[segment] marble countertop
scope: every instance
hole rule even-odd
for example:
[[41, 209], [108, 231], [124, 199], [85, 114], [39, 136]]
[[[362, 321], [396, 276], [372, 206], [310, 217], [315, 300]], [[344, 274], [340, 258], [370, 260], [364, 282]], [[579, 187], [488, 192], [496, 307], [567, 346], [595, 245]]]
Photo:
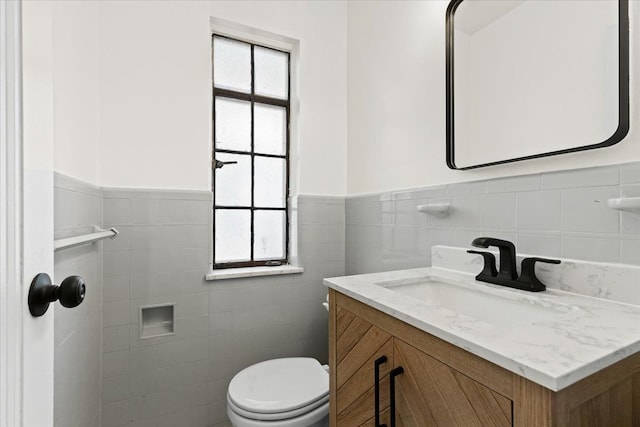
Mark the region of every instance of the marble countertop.
[[[475, 281], [474, 274], [438, 268], [423, 268], [408, 270], [331, 278], [324, 281], [327, 286], [468, 351], [554, 391], [558, 391], [640, 350], [640, 306], [622, 303], [548, 288], [546, 292], [536, 293], [517, 290]], [[516, 311], [508, 311], [493, 297], [481, 304], [494, 304], [496, 318], [504, 317], [509, 321], [483, 320], [430, 303], [422, 299], [392, 290], [388, 285], [392, 280], [408, 284], [428, 280], [429, 277], [451, 282], [456, 286], [515, 301], [515, 305], [522, 303], [549, 309], [554, 314], [531, 321], [523, 321]]]

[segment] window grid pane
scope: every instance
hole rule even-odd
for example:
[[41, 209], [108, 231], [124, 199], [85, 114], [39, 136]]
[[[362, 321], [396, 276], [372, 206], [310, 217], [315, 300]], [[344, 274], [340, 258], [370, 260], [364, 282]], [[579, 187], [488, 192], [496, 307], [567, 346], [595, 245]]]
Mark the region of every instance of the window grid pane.
[[255, 80], [254, 84], [255, 88], [254, 90], [256, 94], [282, 99], [287, 99], [289, 87], [288, 79], [289, 55], [273, 49], [257, 47], [254, 50], [254, 56], [256, 72]]
[[254, 229], [255, 227], [253, 246], [254, 244], [254, 259], [261, 260], [284, 259], [285, 255], [285, 242], [286, 212], [274, 210], [256, 210], [254, 213]]
[[213, 74], [215, 87], [245, 92], [251, 91], [251, 77], [250, 46], [245, 43], [224, 37], [215, 36], [213, 39], [213, 51], [214, 55]]
[[286, 151], [287, 127], [287, 113], [286, 108], [262, 104], [254, 104], [254, 149], [257, 153], [279, 155], [284, 155]]
[[216, 209], [215, 216], [216, 231], [215, 242], [216, 263], [233, 262], [245, 262], [250, 260], [250, 251], [248, 245], [251, 241], [250, 226], [250, 216], [248, 210], [236, 210]]
[[[233, 40], [250, 47], [251, 59], [251, 81], [249, 93], [240, 92], [214, 86], [213, 169], [214, 215], [214, 268], [227, 268], [265, 265], [275, 260], [285, 264], [288, 259], [288, 192], [289, 102], [288, 95], [289, 77], [288, 52], [273, 51], [287, 56], [286, 78], [287, 98], [271, 98], [261, 93], [256, 93], [256, 66], [256, 50], [267, 49], [253, 44]], [[234, 144], [230, 146], [222, 141], [218, 142], [216, 125], [220, 124], [220, 131], [234, 132], [236, 129], [223, 129], [223, 124], [217, 122], [217, 107], [220, 99], [245, 101], [250, 105], [251, 127], [251, 134], [250, 146]], [[282, 149], [277, 148], [257, 149], [256, 144], [257, 133], [255, 111], [256, 105], [268, 108], [282, 108], [284, 112], [284, 138]], [[244, 234], [238, 236], [246, 249], [251, 254], [247, 260], [221, 253], [226, 249], [219, 241], [229, 234], [220, 218], [230, 217], [229, 211], [250, 217], [250, 242], [245, 242]], [[226, 182], [225, 186], [235, 181], [231, 177], [238, 176], [239, 172], [227, 170], [236, 167], [240, 163], [216, 168], [216, 160], [227, 161], [236, 158], [250, 158], [251, 182], [249, 206], [240, 201], [240, 205], [230, 204], [240, 199], [244, 201], [246, 196], [239, 198], [234, 195], [234, 189], [226, 188], [216, 188]], [[264, 167], [270, 163], [279, 169], [269, 173]], [[265, 175], [273, 186], [263, 185]], [[256, 163], [261, 174], [263, 178], [256, 176]], [[259, 206], [265, 200], [269, 200], [268, 206]], [[227, 198], [219, 196], [227, 193]], [[225, 171], [226, 179], [222, 177]]]
[[218, 169], [216, 178], [217, 186], [217, 191], [214, 192], [216, 206], [236, 206], [251, 207], [252, 203], [251, 199], [252, 183], [252, 160], [250, 155], [246, 154], [236, 154], [218, 153], [216, 159], [222, 162], [236, 162]]
[[217, 149], [224, 149], [249, 152], [251, 149], [251, 103], [246, 101], [237, 100], [232, 98], [216, 97], [215, 100], [216, 122], [216, 138], [215, 145]]
[[286, 162], [285, 160], [278, 158], [254, 156], [254, 206], [259, 207], [271, 207], [282, 208], [286, 206], [286, 190], [285, 186]]

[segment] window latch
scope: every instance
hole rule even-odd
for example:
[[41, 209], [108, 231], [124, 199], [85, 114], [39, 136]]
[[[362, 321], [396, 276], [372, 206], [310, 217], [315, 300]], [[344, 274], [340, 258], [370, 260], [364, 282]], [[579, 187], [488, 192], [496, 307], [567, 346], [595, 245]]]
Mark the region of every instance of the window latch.
[[224, 165], [233, 164], [237, 164], [237, 161], [228, 161], [224, 162], [224, 161], [215, 160], [213, 161], [215, 169], [219, 169], [223, 167]]

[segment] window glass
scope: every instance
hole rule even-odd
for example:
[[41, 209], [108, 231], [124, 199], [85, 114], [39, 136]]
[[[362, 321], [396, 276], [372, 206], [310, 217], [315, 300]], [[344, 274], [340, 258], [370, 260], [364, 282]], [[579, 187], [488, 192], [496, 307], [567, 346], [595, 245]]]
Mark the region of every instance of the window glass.
[[213, 64], [213, 73], [214, 85], [216, 88], [227, 89], [247, 93], [251, 91], [251, 45], [241, 42], [221, 37], [214, 37], [213, 44], [213, 51], [214, 55]]
[[281, 208], [285, 207], [286, 201], [285, 177], [286, 171], [286, 161], [280, 158], [276, 158], [256, 156], [254, 162], [255, 166], [254, 205], [258, 207]]
[[213, 36], [214, 63], [213, 160], [212, 164], [214, 203], [214, 268], [230, 268], [265, 265], [275, 261], [286, 264], [288, 256], [288, 181], [289, 75], [289, 54], [240, 41]]
[[287, 116], [286, 108], [276, 106], [261, 104], [254, 104], [254, 129], [255, 151], [258, 153], [280, 155], [284, 155], [286, 151], [286, 144]]
[[238, 210], [216, 209], [215, 216], [215, 245], [216, 263], [247, 261], [251, 259], [250, 240], [251, 242], [251, 216], [249, 210]]
[[254, 259], [259, 260], [280, 259], [285, 256], [285, 249], [286, 219], [285, 212], [281, 211], [266, 211], [258, 210], [255, 212], [254, 249]]
[[255, 73], [255, 93], [258, 95], [283, 99], [288, 99], [289, 83], [289, 54], [271, 49], [256, 46], [254, 49]]
[[215, 131], [216, 135], [216, 148], [230, 150], [251, 151], [251, 103], [246, 101], [237, 100], [229, 98], [218, 97], [215, 101], [216, 123], [216, 127]]
[[250, 207], [252, 203], [251, 198], [252, 185], [251, 184], [252, 175], [251, 156], [247, 154], [239, 154], [217, 153], [216, 160], [227, 163], [230, 162], [238, 162], [227, 164], [218, 169], [216, 173], [216, 181], [215, 202], [217, 206], [229, 206]]

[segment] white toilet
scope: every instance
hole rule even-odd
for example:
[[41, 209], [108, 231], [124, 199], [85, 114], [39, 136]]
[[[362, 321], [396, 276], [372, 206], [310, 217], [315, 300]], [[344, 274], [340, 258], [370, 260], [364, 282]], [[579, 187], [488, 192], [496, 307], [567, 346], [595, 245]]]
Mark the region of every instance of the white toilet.
[[234, 427], [329, 427], [329, 381], [328, 368], [320, 364], [316, 359], [299, 357], [268, 360], [248, 367], [237, 374], [230, 382], [227, 395], [227, 414]]

